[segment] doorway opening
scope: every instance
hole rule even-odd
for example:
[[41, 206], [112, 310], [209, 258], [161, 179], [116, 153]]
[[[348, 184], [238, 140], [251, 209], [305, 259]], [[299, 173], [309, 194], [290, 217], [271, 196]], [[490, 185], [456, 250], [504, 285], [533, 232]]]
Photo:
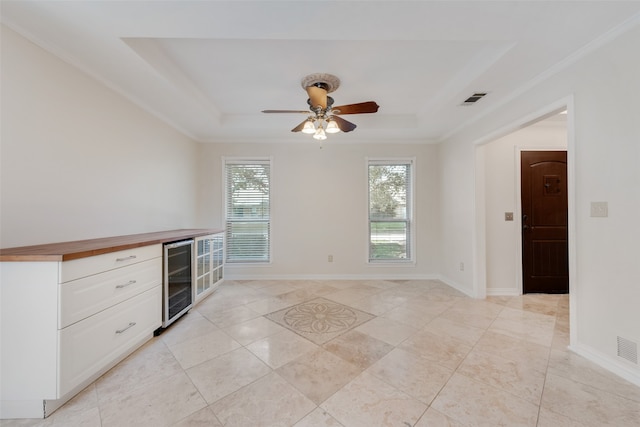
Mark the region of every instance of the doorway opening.
[[568, 244], [569, 320], [570, 345], [577, 342], [576, 263], [575, 140], [573, 109], [573, 98], [569, 96], [476, 140], [476, 163], [475, 238], [474, 257], [476, 268], [474, 279], [474, 292], [477, 299], [489, 296], [518, 296], [523, 294], [522, 243], [522, 217], [520, 175], [522, 151], [566, 151], [568, 208], [567, 223]]
[[[568, 211], [565, 215], [569, 236], [573, 236], [572, 230], [574, 205], [571, 198], [573, 181], [572, 174], [572, 134], [568, 121], [568, 114], [561, 114], [571, 102], [566, 103], [560, 104], [545, 112], [540, 113], [486, 137], [476, 142], [476, 261], [478, 266], [475, 285], [476, 296], [480, 298], [487, 296], [514, 296], [523, 294], [523, 252], [522, 229], [524, 225], [521, 201], [521, 152], [526, 151], [536, 151], [561, 152], [570, 159], [564, 163], [569, 167], [562, 185], [566, 185], [565, 195], [569, 194], [567, 203]], [[574, 252], [569, 249], [566, 265], [573, 266]], [[549, 190], [557, 191], [552, 186], [560, 184], [547, 177]], [[569, 237], [568, 246], [573, 241]]]

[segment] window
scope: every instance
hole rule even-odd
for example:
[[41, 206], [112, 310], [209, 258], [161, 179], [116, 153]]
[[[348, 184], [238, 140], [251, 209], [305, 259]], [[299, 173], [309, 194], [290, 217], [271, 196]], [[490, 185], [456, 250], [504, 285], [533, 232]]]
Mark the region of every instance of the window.
[[394, 160], [390, 159], [380, 160], [368, 159], [369, 205], [368, 209], [369, 221], [369, 262], [407, 262], [413, 260], [412, 239], [412, 209], [413, 204], [412, 177], [412, 171], [413, 159]]
[[270, 160], [266, 159], [253, 160], [237, 159], [225, 159], [225, 190], [226, 246], [226, 263], [245, 263], [270, 262]]

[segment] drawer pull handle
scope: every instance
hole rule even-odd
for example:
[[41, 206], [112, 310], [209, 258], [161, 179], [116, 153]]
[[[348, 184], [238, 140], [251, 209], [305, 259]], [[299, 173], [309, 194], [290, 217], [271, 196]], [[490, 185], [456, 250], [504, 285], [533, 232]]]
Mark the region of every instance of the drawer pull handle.
[[122, 258], [118, 258], [117, 257], [116, 262], [120, 262], [130, 260], [137, 258], [137, 256], [136, 255], [132, 255], [127, 257]]
[[136, 323], [134, 322], [129, 322], [128, 326], [122, 329], [118, 330], [116, 330], [116, 334], [120, 334], [124, 332], [132, 327], [136, 325]]
[[121, 289], [136, 283], [136, 280], [130, 280], [129, 282], [124, 284], [118, 285], [117, 284], [116, 289]]

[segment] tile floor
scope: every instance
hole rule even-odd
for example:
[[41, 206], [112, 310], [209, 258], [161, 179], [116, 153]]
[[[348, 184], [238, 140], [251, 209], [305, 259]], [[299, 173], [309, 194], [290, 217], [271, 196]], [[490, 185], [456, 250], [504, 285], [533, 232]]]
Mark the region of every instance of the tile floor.
[[396, 427], [455, 426], [640, 426], [640, 389], [567, 350], [569, 328], [568, 295], [533, 295], [473, 300], [437, 281], [228, 281], [174, 325], [126, 359], [45, 420], [4, 420], [1, 426], [140, 426], [291, 426]]

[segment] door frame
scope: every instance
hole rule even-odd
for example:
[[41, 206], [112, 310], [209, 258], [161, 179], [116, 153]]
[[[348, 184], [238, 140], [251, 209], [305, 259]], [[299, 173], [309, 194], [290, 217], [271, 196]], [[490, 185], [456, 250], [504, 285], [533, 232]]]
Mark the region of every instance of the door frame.
[[[570, 318], [570, 346], [574, 346], [577, 342], [578, 333], [577, 292], [578, 285], [576, 247], [576, 181], [575, 164], [576, 152], [574, 102], [573, 95], [568, 95], [506, 125], [474, 141], [475, 149], [475, 194], [474, 213], [475, 219], [473, 241], [473, 258], [474, 262], [473, 285], [473, 290], [475, 298], [483, 298], [487, 297], [486, 278], [486, 219], [485, 210], [486, 200], [484, 176], [484, 155], [480, 152], [479, 147], [553, 115], [563, 110], [567, 110], [567, 148], [567, 185], [568, 209], [569, 286]], [[515, 210], [518, 229], [522, 227], [520, 199], [520, 167], [519, 162], [520, 150], [514, 150], [514, 160], [516, 164], [516, 205]], [[522, 295], [522, 238], [521, 233], [516, 233], [518, 256], [516, 264], [517, 287]]]

